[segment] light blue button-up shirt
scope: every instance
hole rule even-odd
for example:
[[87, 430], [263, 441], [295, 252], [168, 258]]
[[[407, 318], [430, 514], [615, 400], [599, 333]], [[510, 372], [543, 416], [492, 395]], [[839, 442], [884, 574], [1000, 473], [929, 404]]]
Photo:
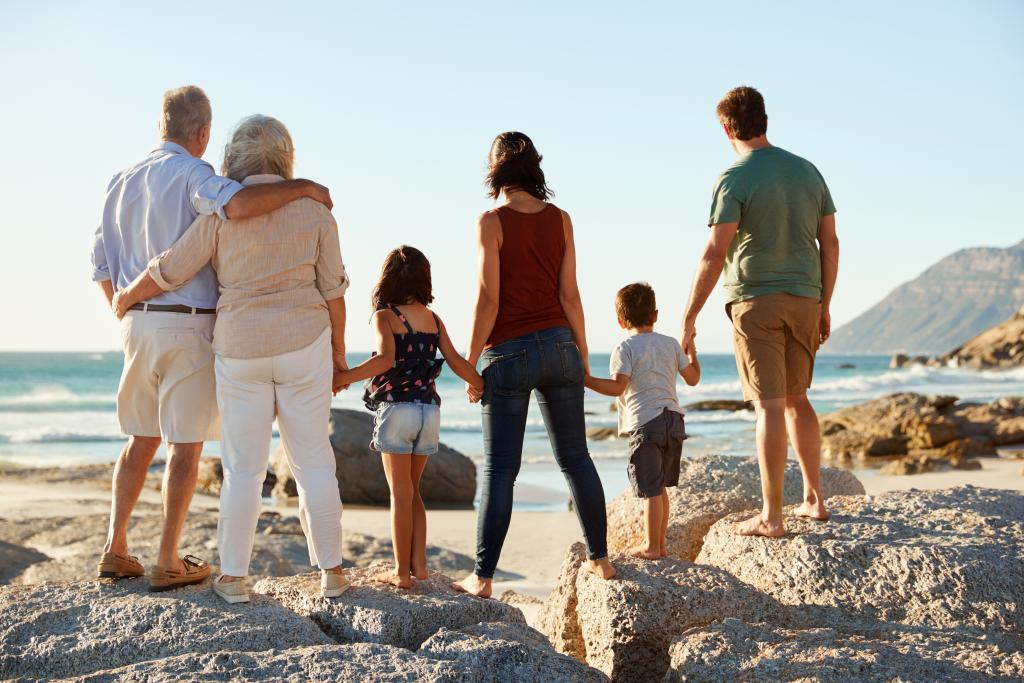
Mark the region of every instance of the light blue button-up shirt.
[[[109, 184], [100, 227], [96, 230], [92, 258], [94, 281], [111, 280], [116, 290], [125, 287], [146, 269], [151, 259], [168, 249], [182, 236], [198, 216], [216, 214], [225, 219], [224, 207], [242, 187], [238, 182], [217, 175], [210, 164], [189, 154], [182, 146], [165, 140], [141, 162], [115, 175]], [[188, 284], [172, 292], [166, 292], [149, 300], [155, 304], [177, 304], [199, 308], [215, 308], [218, 300], [218, 286], [214, 270], [207, 264]]]

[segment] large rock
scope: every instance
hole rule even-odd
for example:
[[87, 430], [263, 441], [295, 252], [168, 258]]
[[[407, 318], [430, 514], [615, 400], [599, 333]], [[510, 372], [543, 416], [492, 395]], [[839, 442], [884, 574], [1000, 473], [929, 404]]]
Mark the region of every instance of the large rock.
[[386, 562], [363, 569], [357, 569], [347, 573], [353, 585], [345, 592], [343, 600], [323, 600], [318, 596], [319, 574], [313, 573], [292, 577], [263, 579], [254, 586], [255, 591], [272, 597], [296, 613], [311, 618], [326, 633], [339, 642], [373, 642], [415, 649], [442, 627], [455, 629], [482, 622], [498, 621], [525, 624], [525, 618], [519, 609], [496, 600], [482, 600], [455, 591], [450, 587], [451, 579], [435, 572], [428, 580], [417, 581], [412, 589], [404, 590], [383, 583], [382, 579], [394, 570]]
[[[332, 408], [330, 422], [330, 438], [336, 461], [336, 473], [343, 503], [374, 505], [389, 505], [390, 496], [380, 454], [369, 449], [373, 431], [373, 416], [369, 412]], [[471, 459], [441, 443], [439, 452], [429, 458], [420, 483], [421, 495], [426, 503], [471, 507], [476, 494], [476, 468]], [[277, 480], [273, 494], [284, 499], [297, 495], [296, 486], [282, 449], [272, 455], [271, 466]]]
[[1024, 305], [1012, 317], [984, 331], [953, 350], [936, 358], [935, 363], [941, 365], [949, 365], [973, 368], [1008, 368], [1024, 366]]
[[[929, 396], [912, 393], [897, 393], [845, 408], [822, 417], [823, 456], [834, 461], [867, 460], [874, 456], [903, 456], [921, 451], [933, 451], [933, 457], [949, 457], [952, 453], [939, 450], [959, 440], [976, 439], [970, 444], [963, 444], [968, 456], [993, 452], [978, 449], [985, 439], [996, 445], [1024, 442], [1024, 397], [1004, 397], [987, 404], [968, 403], [962, 404], [953, 396]], [[954, 449], [952, 455], [964, 455]]]
[[486, 622], [456, 630], [442, 628], [421, 646], [419, 655], [456, 664], [470, 676], [464, 680], [501, 682], [526, 681], [576, 683], [601, 683], [608, 680], [603, 673], [563, 654], [557, 653], [542, 634], [527, 626], [518, 623]]
[[602, 673], [553, 650], [541, 634], [528, 627], [516, 624], [485, 623], [458, 630], [442, 629], [427, 641], [418, 652], [387, 645], [364, 643], [313, 646], [264, 652], [225, 652], [183, 655], [144, 662], [86, 676], [76, 680], [90, 683], [137, 682], [142, 683], [176, 683], [180, 681], [361, 681], [375, 683], [410, 681], [429, 683], [536, 681], [556, 683], [599, 683], [608, 680]]
[[1024, 654], [1010, 650], [986, 639], [966, 637], [958, 633], [894, 628], [866, 634], [845, 634], [830, 628], [797, 631], [765, 624], [749, 625], [733, 618], [719, 623], [685, 632], [670, 648], [671, 665], [664, 683], [703, 681], [815, 681], [821, 683], [845, 683], [852, 680], [885, 683], [893, 681], [954, 681], [969, 683], [997, 680], [1020, 680], [1024, 675]]
[[714, 399], [690, 403], [683, 407], [685, 411], [736, 411], [753, 410], [753, 404], [747, 401], [728, 399]]
[[972, 632], [999, 632], [1024, 634], [1024, 495], [1017, 492], [966, 487], [939, 491], [896, 491], [875, 497], [855, 496], [831, 499], [832, 518], [827, 524], [796, 518], [787, 521], [788, 534], [781, 539], [736, 536], [729, 532], [730, 517], [716, 523], [707, 534], [697, 562], [728, 570], [740, 580], [785, 605], [797, 606], [821, 624], [856, 623], [871, 625], [881, 622]]
[[654, 562], [624, 557], [612, 557], [619, 575], [612, 581], [599, 580], [583, 566], [584, 548], [578, 543], [572, 546], [563, 568], [571, 570], [559, 577], [558, 595], [573, 594], [574, 600], [547, 605], [540, 621], [541, 627], [557, 649], [582, 659], [617, 681], [658, 680], [669, 666], [668, 650], [672, 641], [688, 629], [709, 624], [728, 615], [754, 622], [769, 616], [789, 625], [788, 610], [773, 599], [751, 588], [721, 569], [683, 562], [669, 558]]
[[[731, 513], [761, 506], [760, 476], [756, 458], [742, 458], [719, 455], [705, 455], [682, 460], [679, 486], [668, 489], [671, 507], [667, 536], [669, 554], [691, 562], [700, 550], [704, 535], [714, 522]], [[623, 553], [644, 539], [644, 502], [627, 490], [607, 505], [610, 551]], [[863, 494], [865, 488], [850, 471], [824, 467], [821, 474], [824, 496]], [[785, 503], [790, 504], [803, 500], [802, 479], [798, 464], [790, 460], [785, 471]]]
[[297, 615], [269, 597], [257, 596], [246, 606], [227, 606], [206, 584], [165, 593], [149, 594], [146, 580], [126, 580], [118, 583], [86, 582], [0, 587], [0, 678], [60, 678], [84, 674], [137, 662], [191, 653], [246, 652], [332, 643], [330, 639], [311, 621]]

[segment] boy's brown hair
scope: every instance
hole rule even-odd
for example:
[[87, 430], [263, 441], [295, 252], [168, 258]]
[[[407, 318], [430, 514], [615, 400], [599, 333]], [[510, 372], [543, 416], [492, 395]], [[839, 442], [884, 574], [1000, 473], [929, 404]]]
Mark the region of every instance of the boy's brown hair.
[[740, 140], [749, 140], [765, 134], [767, 127], [767, 118], [763, 96], [754, 87], [742, 86], [730, 90], [718, 104], [716, 110], [719, 120], [728, 130], [731, 136]]
[[624, 287], [617, 292], [615, 306], [618, 319], [627, 326], [631, 328], [637, 328], [652, 325], [655, 321], [657, 309], [654, 289], [648, 283], [634, 283]]

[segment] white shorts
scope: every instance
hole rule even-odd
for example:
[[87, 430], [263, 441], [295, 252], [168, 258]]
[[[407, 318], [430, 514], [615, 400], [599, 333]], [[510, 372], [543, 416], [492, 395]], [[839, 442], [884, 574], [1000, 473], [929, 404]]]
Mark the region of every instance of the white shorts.
[[217, 410], [212, 340], [215, 316], [157, 312], [129, 311], [120, 323], [125, 360], [117, 396], [117, 412], [121, 430], [126, 435], [162, 438], [167, 443], [193, 443], [219, 439], [219, 415]]

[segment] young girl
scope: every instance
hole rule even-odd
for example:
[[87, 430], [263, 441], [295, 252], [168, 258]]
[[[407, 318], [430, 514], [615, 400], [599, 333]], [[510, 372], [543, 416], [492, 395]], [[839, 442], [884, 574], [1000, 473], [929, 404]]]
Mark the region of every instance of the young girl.
[[[401, 246], [387, 256], [372, 296], [373, 322], [377, 338], [377, 352], [359, 366], [334, 374], [335, 389], [368, 379], [363, 402], [377, 414], [371, 448], [381, 452], [386, 476], [391, 492], [391, 518], [396, 574], [390, 582], [401, 588], [411, 588], [413, 578], [426, 579], [426, 515], [418, 485], [428, 457], [438, 451], [440, 421], [440, 399], [434, 384], [446, 359], [457, 376], [482, 392], [484, 382], [473, 366], [457, 353], [442, 322], [427, 306], [433, 301], [430, 265], [423, 253], [413, 247]], [[444, 359], [435, 358], [439, 349]]]

